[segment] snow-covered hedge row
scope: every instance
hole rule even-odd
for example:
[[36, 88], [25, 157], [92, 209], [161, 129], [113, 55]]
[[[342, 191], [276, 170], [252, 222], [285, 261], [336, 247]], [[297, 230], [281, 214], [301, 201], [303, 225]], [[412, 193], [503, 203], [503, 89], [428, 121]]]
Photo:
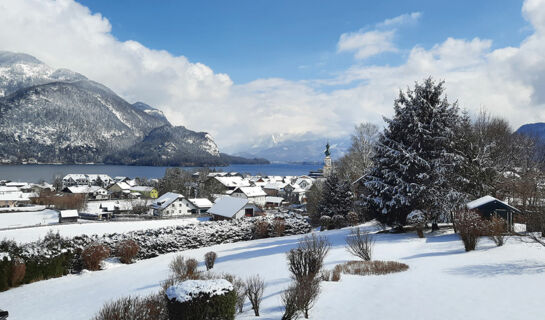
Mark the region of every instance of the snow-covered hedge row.
[[[81, 252], [91, 244], [103, 244], [113, 249], [122, 242], [128, 240], [134, 240], [140, 248], [136, 259], [148, 259], [162, 254], [218, 244], [256, 239], [256, 225], [264, 222], [268, 223], [268, 237], [278, 236], [273, 223], [276, 219], [282, 219], [286, 225], [282, 235], [304, 234], [311, 231], [311, 226], [304, 218], [298, 215], [284, 215], [249, 218], [237, 220], [204, 222], [193, 224], [115, 234], [94, 235], [90, 236], [84, 235], [71, 238], [63, 238], [56, 234], [50, 234], [42, 240], [19, 245], [14, 242], [5, 240], [0, 242], [0, 250], [4, 257], [20, 257], [26, 265], [26, 273], [23, 283], [61, 276], [70, 272], [76, 272], [82, 269]], [[6, 271], [0, 273], [6, 278], [10, 277], [7, 266]], [[261, 233], [258, 237], [264, 237]]]

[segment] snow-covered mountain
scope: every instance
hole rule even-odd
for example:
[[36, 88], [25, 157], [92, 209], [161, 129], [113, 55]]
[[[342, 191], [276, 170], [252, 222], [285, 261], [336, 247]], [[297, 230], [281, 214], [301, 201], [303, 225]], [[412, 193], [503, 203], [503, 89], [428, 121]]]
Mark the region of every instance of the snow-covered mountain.
[[[130, 104], [110, 89], [75, 72], [64, 69], [55, 70], [30, 55], [0, 51], [0, 159], [14, 163], [29, 161], [48, 163], [76, 163], [99, 162], [154, 164], [161, 161], [167, 161], [173, 165], [209, 163], [221, 164], [219, 150], [210, 135], [189, 130], [183, 127], [173, 127], [159, 110], [140, 102]], [[185, 161], [176, 162], [177, 158]], [[168, 151], [171, 145], [173, 152]]]
[[350, 137], [332, 139], [316, 137], [301, 137], [297, 139], [280, 140], [277, 136], [271, 136], [271, 138], [255, 145], [247, 151], [238, 153], [239, 156], [248, 157], [264, 158], [274, 162], [322, 162], [324, 158], [324, 153], [326, 142], [330, 143], [331, 156], [335, 159], [342, 157], [348, 150], [351, 144]]

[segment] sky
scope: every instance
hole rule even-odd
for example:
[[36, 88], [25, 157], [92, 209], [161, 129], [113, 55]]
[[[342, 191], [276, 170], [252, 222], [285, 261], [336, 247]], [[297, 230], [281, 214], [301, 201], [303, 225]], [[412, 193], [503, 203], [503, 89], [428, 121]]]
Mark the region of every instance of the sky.
[[210, 132], [222, 151], [235, 152], [276, 141], [314, 137], [336, 137], [349, 136], [357, 122], [372, 122], [382, 126], [382, 116], [392, 116], [392, 106], [398, 92], [429, 76], [444, 81], [448, 98], [474, 115], [483, 110], [507, 118], [515, 129], [525, 123], [545, 120], [545, 0], [465, 1], [310, 1], [269, 1], [263, 0], [213, 1], [43, 0], [0, 0], [0, 49], [29, 53], [53, 67], [69, 68], [106, 85], [130, 102], [143, 101], [162, 110], [173, 124], [185, 126], [193, 130]]

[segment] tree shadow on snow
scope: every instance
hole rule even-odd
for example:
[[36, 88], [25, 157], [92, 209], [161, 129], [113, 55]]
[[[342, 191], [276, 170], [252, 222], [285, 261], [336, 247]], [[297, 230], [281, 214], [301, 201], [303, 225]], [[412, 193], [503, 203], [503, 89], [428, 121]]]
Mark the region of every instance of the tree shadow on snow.
[[460, 254], [465, 252], [464, 250], [456, 249], [458, 250], [441, 251], [431, 252], [418, 254], [401, 258], [399, 259], [404, 260], [415, 259], [420, 258], [431, 257], [442, 256]]
[[448, 274], [458, 275], [478, 277], [484, 278], [485, 277], [492, 277], [504, 275], [527, 275], [545, 273], [545, 264], [535, 261], [523, 261], [516, 261], [509, 263], [505, 263], [482, 265], [471, 265], [449, 269], [447, 271]]

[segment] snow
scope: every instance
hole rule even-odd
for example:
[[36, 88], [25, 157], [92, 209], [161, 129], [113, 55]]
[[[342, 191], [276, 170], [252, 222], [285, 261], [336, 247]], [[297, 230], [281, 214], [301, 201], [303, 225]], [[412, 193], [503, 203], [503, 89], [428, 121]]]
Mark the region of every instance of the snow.
[[62, 210], [61, 209], [60, 214], [62, 218], [79, 217], [78, 212], [77, 210]]
[[248, 203], [248, 199], [244, 198], [241, 198], [225, 196], [220, 198], [216, 200], [214, 204], [208, 211], [208, 213], [217, 215], [229, 218], [231, 218]]
[[237, 192], [237, 190], [239, 190], [248, 197], [260, 197], [268, 195], [263, 191], [264, 190], [260, 187], [239, 187], [233, 192]]
[[[138, 230], [155, 229], [171, 226], [185, 225], [200, 222], [199, 218], [186, 218], [182, 219], [169, 219], [155, 220], [133, 221], [93, 221], [79, 220], [80, 222], [76, 224], [60, 224], [56, 225], [22, 229], [6, 230], [0, 230], [0, 239], [11, 239], [20, 243], [24, 243], [43, 239], [48, 232], [57, 232], [64, 237], [72, 237], [80, 235], [90, 235], [95, 234], [100, 235], [112, 233], [121, 233]], [[58, 223], [58, 216], [55, 211], [55, 223]], [[14, 215], [20, 213], [11, 213], [8, 215]], [[3, 216], [9, 214], [0, 214], [0, 218]], [[0, 226], [3, 225], [0, 219]]]
[[[42, 211], [24, 212], [0, 213], [0, 230], [10, 228], [15, 228], [32, 226], [45, 225], [57, 224], [59, 220], [58, 219], [58, 212], [54, 210], [47, 209]], [[3, 231], [0, 231], [0, 239], [2, 239]], [[17, 229], [16, 233], [21, 233], [21, 231]]]
[[[482, 238], [476, 251], [466, 253], [457, 235], [447, 233], [426, 234], [424, 239], [417, 238], [415, 234], [377, 234], [373, 259], [379, 260], [395, 260], [409, 265], [409, 271], [381, 276], [360, 276], [342, 275], [340, 282], [322, 282], [322, 289], [318, 300], [310, 312], [310, 319], [359, 319], [365, 314], [374, 319], [434, 320], [475, 319], [543, 319], [543, 302], [540, 284], [545, 283], [545, 248], [535, 244], [523, 243], [510, 237], [503, 247], [496, 247], [487, 238]], [[56, 319], [87, 320], [93, 317], [104, 302], [125, 296], [142, 296], [158, 292], [162, 281], [168, 277], [168, 265], [176, 252], [128, 265], [118, 265], [110, 269], [36, 282], [0, 293], [1, 308], [10, 312], [10, 320], [33, 319]], [[202, 261], [205, 252], [214, 251], [219, 255], [213, 270], [217, 273], [229, 272], [243, 278], [258, 273], [266, 283], [260, 319], [280, 319], [283, 311], [279, 294], [291, 283], [284, 253], [297, 246], [300, 235], [218, 245], [181, 252], [186, 257]], [[345, 249], [345, 238], [351, 230], [347, 228], [318, 233], [327, 237], [333, 246], [325, 260], [325, 267], [330, 270], [337, 264], [354, 259]], [[247, 300], [242, 314], [237, 314], [237, 319], [256, 319]], [[374, 230], [374, 225], [364, 225], [365, 230]], [[58, 299], [68, 295], [72, 299]], [[205, 270], [201, 261], [200, 270]]]
[[188, 199], [193, 205], [199, 208], [209, 208], [213, 206], [212, 202], [209, 199], [205, 198], [194, 198], [192, 199]]
[[177, 285], [167, 288], [166, 294], [169, 300], [175, 300], [182, 303], [190, 300], [203, 294], [206, 294], [210, 297], [225, 294], [233, 290], [232, 284], [228, 281], [224, 279], [213, 279], [211, 280], [187, 280]]
[[4, 259], [8, 261], [11, 261], [11, 257], [9, 253], [4, 252], [0, 252], [0, 261], [3, 261]]

